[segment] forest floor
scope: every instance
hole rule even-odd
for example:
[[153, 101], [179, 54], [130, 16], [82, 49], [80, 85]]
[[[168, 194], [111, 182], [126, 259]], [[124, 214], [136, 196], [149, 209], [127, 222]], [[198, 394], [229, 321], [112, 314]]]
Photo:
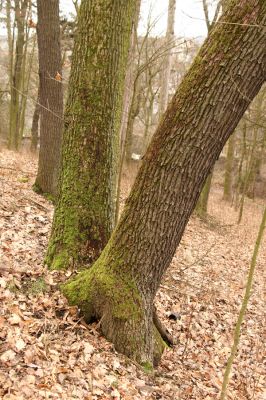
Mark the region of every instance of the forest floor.
[[[95, 325], [87, 326], [77, 315], [75, 308], [69, 307], [58, 289], [58, 284], [69, 276], [68, 272], [49, 272], [42, 264], [51, 225], [53, 209], [51, 203], [31, 190], [36, 170], [36, 161], [28, 156], [1, 150], [0, 155], [0, 228], [1, 232], [0, 271], [0, 398], [4, 400], [45, 399], [122, 399], [126, 400], [149, 399], [199, 400], [218, 399], [226, 361], [229, 355], [235, 323], [243, 296], [247, 273], [263, 209], [263, 200], [246, 200], [242, 223], [237, 226], [237, 212], [222, 200], [222, 190], [217, 180], [212, 190], [209, 209], [210, 217], [204, 222], [195, 217], [191, 218], [180, 246], [163, 281], [156, 301], [160, 317], [176, 340], [176, 345], [164, 353], [160, 366], [153, 371], [146, 371], [115, 351], [112, 345], [103, 338]], [[228, 390], [228, 399], [242, 400], [261, 400], [266, 398], [263, 362], [265, 339], [264, 333], [265, 307], [263, 295], [266, 259], [266, 242], [265, 236], [258, 259], [253, 290], [244, 324], [238, 353], [233, 368], [232, 376]], [[177, 313], [177, 321], [169, 319], [169, 313]]]

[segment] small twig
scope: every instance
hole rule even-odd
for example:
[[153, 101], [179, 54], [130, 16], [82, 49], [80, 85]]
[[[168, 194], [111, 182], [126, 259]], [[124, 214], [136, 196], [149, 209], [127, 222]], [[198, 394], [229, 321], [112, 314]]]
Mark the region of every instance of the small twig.
[[27, 198], [27, 200], [28, 200], [34, 204], [38, 207], [44, 210], [45, 211], [50, 211], [49, 209], [41, 204], [30, 198]]

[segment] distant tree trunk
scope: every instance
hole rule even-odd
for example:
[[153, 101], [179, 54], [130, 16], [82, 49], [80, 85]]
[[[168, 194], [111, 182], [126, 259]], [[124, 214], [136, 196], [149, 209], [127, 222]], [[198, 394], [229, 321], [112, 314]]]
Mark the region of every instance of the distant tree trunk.
[[32, 153], [37, 152], [38, 143], [39, 131], [39, 127], [40, 107], [40, 101], [39, 88], [38, 91], [37, 101], [35, 104], [34, 112], [32, 121], [31, 136], [31, 145], [30, 149]]
[[[209, 175], [206, 180], [205, 184], [200, 195], [198, 202], [196, 206], [196, 212], [198, 216], [202, 217], [206, 216], [208, 209], [208, 204], [211, 187], [213, 176], [213, 168], [211, 172]], [[214, 26], [219, 16], [220, 10], [225, 10], [225, 1], [220, 0], [217, 4], [215, 12], [212, 21], [210, 20], [209, 15], [208, 5], [206, 0], [202, 0], [204, 13], [205, 17], [205, 22], [207, 27], [208, 33], [209, 34], [211, 30]]]
[[135, 50], [137, 39], [137, 31], [140, 9], [140, 5], [141, 1], [137, 0], [136, 13], [132, 30], [130, 47], [129, 56], [127, 64], [127, 68], [125, 80], [123, 99], [123, 107], [119, 138], [120, 136], [120, 155], [122, 155], [124, 147], [126, 134], [126, 130], [129, 113], [129, 109], [132, 101], [134, 81], [134, 60]]
[[244, 177], [242, 182], [241, 189], [241, 195], [239, 211], [238, 219], [237, 223], [240, 224], [242, 220], [245, 198], [246, 194], [247, 196], [248, 188], [249, 186], [252, 173], [254, 160], [254, 155], [257, 145], [257, 136], [258, 132], [256, 128], [253, 133], [253, 139], [252, 144], [247, 157], [246, 164], [246, 169]]
[[103, 334], [114, 343], [117, 350], [140, 362], [158, 363], [163, 347], [153, 323], [153, 302], [162, 277], [170, 263], [207, 177], [227, 140], [234, 130], [249, 104], [258, 92], [265, 80], [266, 72], [265, 33], [261, 27], [266, 24], [266, 3], [259, 0], [233, 0], [221, 19], [221, 23], [215, 25], [172, 100], [155, 134], [146, 154], [116, 229], [100, 257], [90, 269], [84, 271], [65, 285], [63, 290], [71, 304], [77, 304], [87, 323], [93, 319], [99, 319]]
[[232, 367], [235, 357], [237, 353], [238, 347], [240, 340], [241, 331], [241, 327], [247, 308], [251, 293], [253, 281], [256, 265], [258, 253], [261, 245], [266, 224], [266, 208], [265, 206], [257, 238], [255, 245], [251, 262], [248, 274], [247, 282], [245, 292], [240, 310], [234, 331], [233, 344], [231, 348], [231, 352], [227, 362], [225, 371], [223, 381], [220, 400], [226, 400], [226, 393]]
[[29, 1], [25, 0], [21, 3], [19, 0], [15, 0], [15, 21], [17, 29], [16, 47], [14, 65], [11, 88], [11, 95], [9, 132], [8, 147], [11, 149], [18, 150], [19, 144], [19, 132], [20, 112], [21, 88], [23, 77], [23, 68], [22, 70], [24, 53], [25, 37], [25, 25], [26, 13]]
[[65, 115], [65, 127], [63, 141], [62, 166], [60, 178], [60, 190], [58, 202], [56, 208], [46, 261], [51, 268], [65, 268], [71, 265], [78, 267], [91, 263], [97, 258], [107, 242], [113, 230], [115, 221], [119, 142], [119, 132], [121, 117], [123, 86], [132, 26], [136, 11], [137, 0], [116, 1], [108, 0], [83, 0], [80, 6], [73, 55], [68, 98]]
[[241, 191], [243, 188], [243, 180], [242, 178], [245, 159], [247, 155], [247, 147], [246, 143], [247, 131], [247, 125], [245, 120], [243, 117], [243, 124], [241, 124], [241, 137], [242, 135], [241, 142], [241, 153], [238, 168], [236, 182], [236, 186], [235, 190], [234, 197], [235, 210], [237, 210], [240, 205], [239, 196], [240, 198]]
[[265, 108], [265, 95], [266, 91], [262, 90], [257, 97], [253, 103], [254, 110], [251, 114], [252, 122], [253, 126], [254, 138], [256, 138], [256, 141], [254, 149], [253, 154], [251, 169], [247, 192], [249, 197], [254, 198], [255, 196], [255, 188], [256, 182], [260, 180], [260, 169], [262, 161], [264, 141], [262, 131], [261, 120], [263, 124], [263, 119]]
[[140, 80], [138, 76], [135, 80], [133, 90], [133, 94], [131, 102], [129, 109], [129, 115], [128, 115], [126, 131], [125, 140], [124, 156], [122, 161], [126, 161], [127, 163], [131, 161], [132, 150], [133, 134], [134, 124], [135, 120], [139, 113], [140, 109], [140, 94], [141, 96]]
[[168, 11], [167, 30], [165, 38], [165, 46], [169, 48], [166, 53], [160, 78], [161, 82], [159, 109], [159, 116], [161, 117], [167, 108], [169, 91], [170, 78], [171, 68], [171, 62], [172, 48], [174, 45], [174, 30], [175, 18], [176, 0], [168, 0]]
[[54, 198], [57, 194], [61, 146], [61, 142], [63, 123], [63, 89], [61, 79], [62, 72], [60, 34], [59, 5], [59, 0], [37, 0], [37, 10], [38, 14], [37, 35], [39, 55], [39, 76], [40, 80], [39, 84], [41, 109], [40, 120], [40, 145], [38, 169], [35, 185], [35, 190], [41, 193], [51, 194]]
[[212, 171], [207, 178], [204, 186], [197, 203], [195, 210], [198, 216], [202, 218], [207, 215], [207, 210], [209, 195], [210, 192], [212, 179], [213, 175], [213, 171]]
[[8, 48], [8, 70], [9, 80], [10, 94], [12, 94], [11, 90], [12, 84], [13, 71], [14, 41], [14, 36], [12, 31], [11, 10], [11, 0], [6, 0], [6, 26], [7, 30]]
[[[33, 64], [33, 59], [35, 51], [36, 41], [36, 35], [33, 39], [33, 44], [28, 58], [27, 55], [27, 51], [25, 48], [24, 65], [23, 77], [22, 89], [23, 95], [21, 100], [20, 109], [19, 135], [19, 146], [23, 137], [25, 126], [25, 119], [29, 90], [32, 70]], [[29, 33], [27, 33], [26, 38], [29, 39]]]
[[233, 200], [232, 199], [232, 195], [233, 177], [234, 156], [235, 146], [235, 134], [232, 134], [230, 138], [229, 137], [228, 145], [226, 161], [225, 169], [224, 186], [224, 191], [223, 196], [224, 200], [229, 201]]
[[122, 171], [125, 155], [125, 148], [127, 128], [128, 118], [129, 120], [130, 107], [132, 103], [134, 83], [134, 60], [136, 44], [138, 37], [137, 32], [140, 10], [141, 0], [137, 0], [136, 11], [135, 17], [132, 29], [131, 36], [129, 52], [129, 56], [127, 62], [127, 69], [125, 77], [125, 81], [123, 99], [123, 106], [122, 110], [121, 123], [119, 135], [120, 141], [119, 164], [117, 189], [116, 204], [116, 216], [115, 220], [117, 224], [119, 216], [120, 198], [121, 179], [122, 177]]

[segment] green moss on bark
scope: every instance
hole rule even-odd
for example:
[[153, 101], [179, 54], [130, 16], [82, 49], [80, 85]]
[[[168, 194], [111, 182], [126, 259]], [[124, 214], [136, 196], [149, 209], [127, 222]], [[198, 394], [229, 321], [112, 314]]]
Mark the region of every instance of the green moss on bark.
[[74, 48], [73, 53], [73, 60], [69, 85], [69, 93], [64, 117], [65, 123], [63, 142], [59, 197], [55, 212], [53, 227], [46, 259], [50, 268], [66, 268], [70, 266], [78, 268], [90, 265], [97, 259], [108, 240], [114, 228], [115, 222], [116, 199], [119, 141], [118, 133], [121, 119], [122, 97], [125, 71], [133, 19], [135, 15], [136, 4], [135, 0], [129, 0], [117, 3], [110, 0], [99, 0], [97, 4], [93, 1], [89, 0], [81, 2]]
[[[85, 319], [89, 321], [90, 319], [98, 316], [104, 312], [105, 303], [112, 311], [113, 317], [119, 319], [138, 318], [140, 311], [141, 299], [137, 289], [136, 285], [131, 277], [123, 273], [119, 273], [119, 265], [124, 263], [122, 260], [118, 260], [115, 266], [109, 269], [108, 252], [111, 245], [108, 245], [100, 257], [91, 268], [80, 272], [77, 276], [62, 287], [63, 292], [72, 305], [78, 305]], [[95, 308], [95, 312], [92, 314], [92, 308]]]

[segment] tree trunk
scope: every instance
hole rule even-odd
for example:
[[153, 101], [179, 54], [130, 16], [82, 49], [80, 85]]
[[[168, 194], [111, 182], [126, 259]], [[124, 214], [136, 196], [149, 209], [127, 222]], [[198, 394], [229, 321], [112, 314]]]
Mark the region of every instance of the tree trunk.
[[138, 38], [137, 32], [140, 10], [141, 0], [137, 0], [136, 13], [134, 22], [131, 34], [130, 46], [129, 51], [129, 56], [127, 62], [127, 69], [125, 77], [124, 91], [123, 96], [123, 103], [120, 130], [119, 134], [120, 144], [119, 162], [117, 182], [116, 210], [115, 223], [117, 223], [119, 216], [120, 198], [120, 194], [122, 174], [123, 165], [124, 161], [126, 137], [128, 120], [129, 120], [130, 108], [132, 103], [134, 86], [134, 60], [137, 40]]
[[35, 107], [32, 121], [31, 134], [31, 145], [30, 149], [33, 153], [37, 152], [38, 144], [39, 131], [39, 127], [40, 107], [40, 100], [39, 87], [38, 90], [37, 102], [35, 103]]
[[137, 1], [133, 0], [122, 1], [100, 0], [96, 2], [91, 0], [81, 2], [75, 39], [67, 105], [65, 115], [65, 126], [63, 142], [62, 169], [60, 179], [60, 193], [56, 208], [46, 261], [49, 266], [56, 269], [83, 264], [89, 264], [97, 258], [109, 239], [115, 223], [116, 199], [119, 141], [119, 132], [121, 117], [123, 86], [133, 21], [135, 16]]
[[213, 170], [208, 176], [206, 180], [205, 184], [202, 190], [195, 208], [195, 210], [198, 216], [202, 218], [205, 216], [206, 216], [207, 212], [208, 202], [212, 179], [213, 175]]
[[64, 286], [63, 290], [71, 304], [77, 304], [88, 322], [95, 318], [100, 319], [102, 332], [115, 346], [117, 350], [140, 362], [158, 362], [159, 356], [163, 348], [153, 325], [152, 318], [153, 301], [162, 277], [170, 263], [183, 234], [185, 227], [194, 208], [205, 181], [228, 138], [232, 134], [250, 102], [258, 92], [265, 80], [266, 72], [265, 32], [262, 27], [266, 22], [266, 3], [259, 0], [233, 0], [222, 17], [221, 22], [214, 27], [173, 98], [150, 144], [119, 222], [109, 242], [100, 257], [90, 269], [84, 271]]
[[263, 238], [263, 234], [265, 229], [266, 223], [266, 206], [263, 213], [261, 222], [258, 233], [257, 239], [255, 244], [252, 258], [248, 274], [245, 292], [240, 310], [236, 324], [234, 332], [233, 340], [233, 344], [231, 348], [231, 352], [227, 362], [225, 371], [223, 381], [220, 400], [226, 400], [226, 393], [232, 367], [237, 353], [239, 342], [240, 342], [241, 328], [247, 308], [249, 300], [251, 296], [252, 292], [252, 287], [256, 266], [257, 258]]
[[265, 95], [266, 91], [262, 90], [255, 100], [254, 105], [253, 103], [254, 110], [251, 114], [252, 121], [253, 127], [254, 137], [257, 143], [254, 144], [253, 156], [251, 162], [251, 171], [250, 176], [247, 193], [249, 197], [254, 198], [255, 196], [255, 190], [256, 182], [260, 181], [261, 177], [260, 176], [260, 169], [263, 159], [263, 146], [264, 144], [262, 127], [260, 123], [261, 121], [263, 125], [263, 120], [265, 105]]
[[[204, 186], [201, 193], [195, 209], [198, 216], [202, 217], [206, 216], [208, 209], [208, 203], [211, 186], [213, 175], [213, 169], [207, 178]], [[221, 0], [217, 3], [215, 12], [212, 21], [210, 20], [209, 13], [208, 5], [206, 0], [202, 0], [206, 26], [209, 34], [211, 30], [217, 21], [221, 7], [223, 10], [223, 5]]]
[[28, 5], [28, 0], [24, 0], [21, 5], [19, 0], [15, 0], [15, 21], [17, 29], [17, 34], [14, 67], [11, 86], [10, 114], [9, 133], [8, 145], [9, 149], [18, 150], [19, 144], [19, 130], [20, 114], [21, 88], [23, 77], [23, 60], [24, 56], [25, 34], [25, 25], [26, 13]]
[[[25, 126], [26, 113], [28, 96], [29, 94], [29, 90], [32, 73], [33, 61], [35, 51], [36, 41], [36, 35], [33, 39], [33, 42], [31, 50], [29, 57], [25, 57], [27, 56], [27, 51], [25, 48], [24, 65], [25, 63], [23, 70], [24, 68], [23, 75], [24, 77], [22, 87], [23, 96], [22, 97], [20, 106], [20, 110], [19, 133], [19, 147], [20, 145], [23, 137]], [[27, 32], [26, 37], [27, 42], [29, 39], [29, 32]]]
[[169, 88], [171, 68], [171, 59], [172, 51], [171, 46], [174, 46], [174, 30], [175, 18], [176, 0], [169, 0], [168, 5], [168, 11], [167, 30], [165, 38], [165, 43], [166, 47], [170, 47], [166, 54], [164, 59], [163, 66], [160, 78], [161, 82], [160, 98], [159, 109], [159, 117], [161, 117], [165, 111], [167, 107], [168, 101]]
[[225, 169], [224, 186], [224, 191], [223, 196], [224, 200], [229, 201], [233, 200], [232, 199], [232, 195], [233, 177], [234, 154], [235, 148], [235, 134], [232, 134], [230, 138], [229, 137], [228, 145], [226, 161]]
[[58, 177], [61, 147], [61, 140], [63, 124], [63, 89], [61, 80], [62, 70], [61, 56], [60, 37], [59, 4], [59, 0], [37, 0], [38, 21], [37, 28], [37, 35], [39, 55], [39, 83], [41, 111], [40, 118], [40, 147], [38, 169], [35, 185], [36, 191], [52, 195], [54, 198], [57, 194]]

